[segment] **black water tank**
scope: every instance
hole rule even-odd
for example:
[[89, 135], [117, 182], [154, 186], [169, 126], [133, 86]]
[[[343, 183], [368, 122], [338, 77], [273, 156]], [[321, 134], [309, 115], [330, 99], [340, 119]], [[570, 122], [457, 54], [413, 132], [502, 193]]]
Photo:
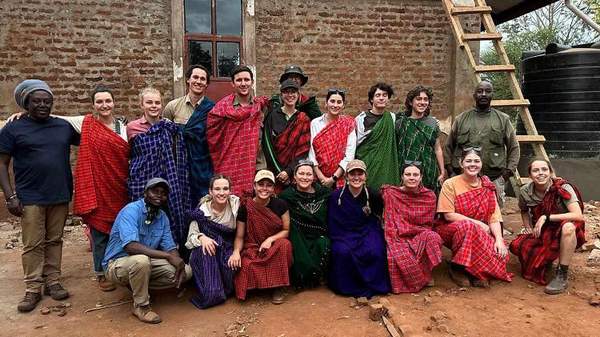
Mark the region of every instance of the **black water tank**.
[[522, 63], [523, 77], [523, 94], [531, 102], [530, 111], [539, 133], [545, 136], [546, 140], [545, 147], [551, 158], [600, 158], [600, 50], [589, 48], [584, 49], [571, 49], [552, 54], [540, 55], [524, 59]]

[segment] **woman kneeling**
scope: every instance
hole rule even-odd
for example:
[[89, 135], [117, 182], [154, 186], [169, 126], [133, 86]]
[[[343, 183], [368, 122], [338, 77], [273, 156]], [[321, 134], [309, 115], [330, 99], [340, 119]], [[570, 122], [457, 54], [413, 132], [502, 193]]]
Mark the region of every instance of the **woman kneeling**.
[[436, 209], [436, 196], [434, 192], [426, 188], [421, 184], [422, 178], [420, 162], [406, 161], [402, 171], [402, 187], [387, 185], [383, 186], [385, 237], [387, 244], [388, 264], [392, 289], [393, 293], [417, 292], [427, 285], [433, 286], [432, 269], [440, 263], [442, 259], [441, 247], [443, 242], [438, 234], [432, 230]]
[[256, 173], [254, 180], [254, 197], [245, 200], [238, 213], [236, 235], [233, 254], [228, 262], [229, 266], [240, 269], [234, 280], [237, 299], [245, 300], [247, 290], [258, 289], [274, 288], [272, 302], [277, 305], [283, 303], [284, 297], [282, 287], [290, 285], [289, 278], [289, 269], [292, 263], [292, 245], [287, 238], [289, 233], [289, 215], [287, 203], [274, 197], [275, 178], [273, 172], [266, 170], [261, 170]]
[[191, 250], [190, 263], [198, 290], [198, 294], [191, 299], [192, 303], [199, 308], [205, 308], [222, 303], [233, 291], [233, 280], [234, 270], [227, 264], [233, 250], [233, 244], [236, 228], [236, 219], [240, 202], [238, 197], [230, 194], [230, 179], [222, 175], [216, 175], [209, 181], [209, 194], [202, 198], [198, 206], [190, 215], [192, 221], [190, 225], [187, 241], [185, 247]]
[[280, 194], [280, 198], [286, 201], [289, 207], [291, 224], [290, 229], [290, 238], [293, 248], [293, 264], [290, 272], [291, 282], [296, 288], [313, 287], [318, 286], [324, 279], [328, 264], [330, 247], [330, 241], [327, 235], [327, 200], [330, 194], [330, 190], [316, 183], [313, 168], [314, 164], [310, 161], [301, 160], [294, 170], [294, 185], [290, 186]]
[[523, 278], [544, 285], [546, 284], [546, 271], [551, 269], [553, 261], [558, 258], [559, 264], [555, 277], [545, 288], [546, 294], [558, 294], [566, 291], [568, 267], [575, 250], [585, 243], [585, 225], [582, 212], [583, 205], [578, 189], [573, 185], [560, 178], [553, 178], [553, 169], [547, 160], [539, 159], [531, 162], [529, 166], [529, 175], [532, 180], [529, 184], [522, 186], [519, 197], [519, 204], [524, 227], [527, 233], [518, 236], [510, 245], [511, 252], [520, 258]]
[[389, 274], [388, 274], [385, 243], [382, 227], [379, 218], [383, 210], [383, 203], [380, 195], [376, 191], [365, 186], [367, 177], [366, 166], [362, 160], [351, 160], [347, 166], [347, 185], [333, 192], [329, 200], [328, 207], [329, 234], [331, 241], [331, 255], [329, 279], [329, 287], [337, 293], [357, 297], [371, 297], [376, 294], [385, 294], [390, 291]]
[[453, 255], [450, 267], [450, 275], [454, 282], [463, 287], [470, 284], [474, 286], [489, 287], [489, 279], [497, 279], [511, 282], [512, 275], [506, 271], [506, 267], [509, 257], [502, 235], [501, 220], [501, 213], [496, 200], [495, 191], [495, 186], [487, 176], [479, 176], [482, 167], [481, 148], [471, 147], [463, 150], [460, 163], [463, 173], [447, 180], [443, 184], [438, 203], [438, 212], [443, 214], [445, 222], [435, 227], [436, 232], [440, 235], [446, 246], [452, 250]]

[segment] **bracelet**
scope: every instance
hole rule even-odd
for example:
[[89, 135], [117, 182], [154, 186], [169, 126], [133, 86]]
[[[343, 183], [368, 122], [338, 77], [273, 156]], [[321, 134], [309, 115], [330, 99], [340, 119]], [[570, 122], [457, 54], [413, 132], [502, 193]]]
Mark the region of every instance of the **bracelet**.
[[12, 200], [17, 198], [17, 193], [15, 193], [13, 194], [7, 198], [6, 197], [6, 202], [8, 202]]

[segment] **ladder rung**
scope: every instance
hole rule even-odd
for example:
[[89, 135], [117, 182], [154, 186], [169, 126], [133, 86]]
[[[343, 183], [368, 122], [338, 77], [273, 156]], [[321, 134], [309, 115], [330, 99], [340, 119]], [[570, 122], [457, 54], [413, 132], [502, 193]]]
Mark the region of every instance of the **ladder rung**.
[[457, 6], [453, 8], [452, 9], [452, 15], [471, 14], [482, 14], [491, 13], [493, 9], [489, 6]]
[[515, 100], [492, 100], [491, 105], [493, 107], [511, 107], [528, 106], [530, 105], [530, 101], [526, 99], [520, 100], [521, 99], [517, 99]]
[[471, 41], [492, 40], [501, 40], [502, 38], [502, 34], [497, 32], [495, 33], [474, 33], [476, 34], [471, 33], [467, 33], [462, 36], [463, 40], [466, 41]]
[[517, 135], [516, 137], [518, 142], [521, 143], [541, 143], [545, 142], [545, 137], [542, 135]]
[[475, 67], [475, 71], [479, 73], [484, 72], [512, 72], [516, 71], [514, 65], [479, 65]]

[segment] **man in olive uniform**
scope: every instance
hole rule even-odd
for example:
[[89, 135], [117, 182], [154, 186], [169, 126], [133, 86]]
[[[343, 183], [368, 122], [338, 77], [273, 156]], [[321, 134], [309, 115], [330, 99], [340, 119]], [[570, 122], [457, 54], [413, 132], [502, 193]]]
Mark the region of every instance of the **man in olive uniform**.
[[444, 148], [444, 159], [448, 173], [460, 174], [461, 170], [459, 163], [462, 150], [469, 147], [480, 147], [483, 161], [482, 173], [490, 178], [496, 186], [498, 203], [502, 208], [504, 200], [504, 186], [517, 167], [520, 156], [520, 151], [515, 132], [508, 115], [490, 107], [493, 95], [493, 85], [487, 81], [481, 81], [477, 86], [473, 96], [475, 101], [475, 108], [462, 113], [454, 120]]

